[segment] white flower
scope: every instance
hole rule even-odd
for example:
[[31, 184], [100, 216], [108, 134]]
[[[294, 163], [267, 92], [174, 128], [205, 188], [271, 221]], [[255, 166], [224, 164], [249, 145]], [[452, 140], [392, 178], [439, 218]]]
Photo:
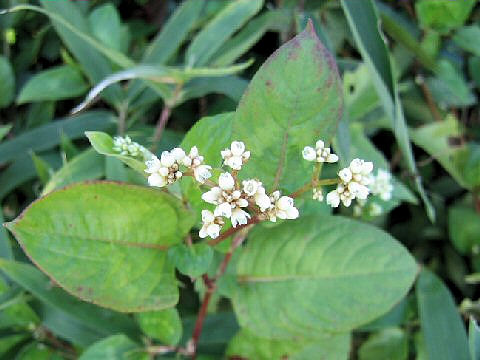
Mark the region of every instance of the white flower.
[[204, 201], [211, 204], [218, 205], [219, 203], [220, 197], [221, 199], [222, 189], [219, 187], [215, 187], [204, 193], [201, 196]]
[[372, 176], [369, 186], [370, 190], [374, 195], [378, 195], [382, 200], [387, 201], [392, 198], [393, 186], [391, 183], [391, 175], [389, 172], [379, 168], [377, 176]]
[[223, 224], [222, 219], [214, 216], [212, 212], [208, 210], [202, 210], [202, 219], [203, 225], [199, 232], [200, 238], [204, 238], [208, 236], [213, 239], [219, 236], [220, 231]]
[[226, 190], [231, 190], [234, 188], [235, 184], [235, 183], [234, 179], [230, 173], [222, 173], [219, 177], [219, 185], [221, 189]]
[[194, 145], [187, 156], [183, 151], [183, 155], [178, 149], [174, 156], [179, 159], [177, 161], [193, 171], [194, 178], [200, 183], [205, 183], [212, 175], [210, 171], [212, 168], [211, 166], [203, 164], [204, 157], [199, 155], [198, 148]]
[[317, 155], [315, 149], [309, 146], [307, 146], [303, 149], [302, 154], [304, 159], [308, 161], [313, 161], [316, 159]]
[[294, 219], [298, 218], [299, 214], [298, 209], [294, 205], [294, 199], [290, 197], [286, 196], [280, 196], [280, 191], [275, 191], [270, 197], [270, 201], [272, 205], [270, 207], [267, 212], [267, 215], [270, 221], [275, 222], [277, 217], [281, 219]]
[[323, 193], [321, 189], [322, 188], [314, 188], [313, 191], [312, 199], [317, 201], [322, 202], [324, 198]]
[[131, 156], [134, 157], [143, 156], [144, 158], [148, 157], [151, 153], [147, 149], [141, 145], [135, 142], [133, 142], [129, 136], [121, 137], [118, 136], [113, 139], [113, 150], [121, 155]]
[[254, 179], [249, 179], [251, 180], [246, 180], [242, 182], [243, 187], [243, 191], [245, 192], [247, 196], [254, 196], [262, 185], [263, 184], [259, 181]]
[[369, 211], [369, 215], [372, 217], [375, 217], [380, 216], [383, 212], [383, 207], [378, 204], [374, 202], [370, 205]]
[[340, 178], [344, 183], [348, 183], [352, 178], [353, 176], [351, 171], [349, 168], [345, 168], [341, 170], [340, 170], [338, 174]]
[[238, 141], [233, 141], [231, 144], [230, 149], [226, 149], [221, 151], [221, 155], [224, 160], [224, 164], [235, 170], [240, 170], [243, 164], [249, 159], [250, 155], [250, 151], [245, 151], [245, 143]]
[[180, 148], [175, 148], [171, 150], [171, 154], [178, 163], [182, 163], [182, 162], [186, 155], [184, 150]]
[[216, 207], [214, 213], [215, 216], [221, 216], [225, 217], [230, 218], [232, 213], [232, 208], [229, 202], [223, 202]]
[[338, 184], [336, 189], [327, 194], [327, 204], [333, 207], [338, 207], [341, 200], [344, 206], [349, 207], [354, 199], [362, 200], [366, 200], [371, 190], [367, 186], [371, 181], [371, 175], [370, 174], [373, 169], [373, 162], [367, 162], [361, 159], [353, 159], [348, 168], [341, 169], [338, 174], [341, 182]]
[[326, 197], [326, 203], [332, 207], [338, 207], [340, 203], [340, 196], [337, 190], [333, 190], [329, 192]]
[[235, 208], [232, 212], [231, 214], [231, 218], [232, 226], [235, 227], [238, 225], [243, 225], [247, 224], [248, 220], [251, 216], [246, 212], [239, 208]]
[[183, 176], [183, 173], [179, 169], [179, 165], [175, 161], [174, 157], [167, 151], [162, 152], [161, 159], [159, 159], [154, 155], [148, 160], [145, 162], [146, 168], [145, 172], [150, 174], [148, 178], [148, 182], [150, 186], [163, 187], [169, 184], [172, 184]]
[[199, 165], [193, 169], [195, 178], [198, 182], [203, 184], [208, 179], [212, 176], [211, 172], [209, 171], [213, 168], [212, 167], [208, 165]]
[[315, 149], [309, 146], [305, 147], [302, 153], [305, 160], [310, 161], [316, 160], [317, 162], [322, 163], [326, 162], [329, 163], [334, 163], [338, 161], [338, 155], [331, 153], [331, 149], [329, 147], [325, 147], [324, 141], [318, 140], [315, 145]]

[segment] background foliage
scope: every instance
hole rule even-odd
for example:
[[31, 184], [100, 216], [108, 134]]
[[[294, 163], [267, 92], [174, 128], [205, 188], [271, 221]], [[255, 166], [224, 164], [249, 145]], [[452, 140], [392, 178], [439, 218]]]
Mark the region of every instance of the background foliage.
[[[255, 229], [245, 251], [232, 259], [245, 284], [239, 288], [227, 270], [210, 305], [199, 347], [199, 356], [208, 359], [239, 356], [254, 359], [279, 359], [286, 355], [293, 359], [480, 359], [480, 331], [475, 320], [480, 316], [477, 284], [480, 280], [480, 126], [478, 100], [480, 84], [480, 9], [474, 0], [375, 1], [371, 0], [250, 0], [122, 1], [4, 0], [0, 6], [15, 10], [1, 15], [2, 53], [0, 57], [0, 222], [13, 220], [38, 197], [79, 181], [104, 179], [145, 185], [145, 179], [123, 164], [119, 156], [102, 156], [91, 148], [85, 132], [99, 153], [109, 155], [108, 140], [94, 131], [127, 135], [158, 152], [181, 144], [186, 148], [195, 144], [206, 149], [205, 162], [220, 166], [218, 152], [228, 145], [231, 134], [240, 137], [265, 131], [267, 85], [246, 97], [234, 118], [233, 112], [252, 77], [270, 54], [305, 28], [310, 18], [320, 39], [336, 59], [344, 88], [328, 93], [330, 109], [314, 99], [304, 110], [327, 116], [338, 109], [337, 99], [344, 98], [344, 112], [338, 127], [321, 130], [336, 135], [332, 145], [343, 161], [358, 157], [372, 160], [377, 168], [389, 169], [395, 176], [393, 199], [381, 204], [384, 212], [378, 217], [364, 210], [360, 220], [381, 228], [403, 243], [422, 268], [419, 274], [410, 273], [414, 261], [384, 233], [361, 224], [356, 238], [349, 238], [349, 220], [343, 219], [321, 223], [330, 211], [325, 205], [299, 199], [304, 220], [270, 229], [266, 225]], [[189, 195], [194, 212], [188, 212], [166, 195], [136, 186], [126, 196], [116, 185], [84, 184], [67, 193], [60, 191], [30, 207], [27, 213], [45, 217], [39, 225], [27, 217], [10, 226], [36, 261], [48, 263], [45, 273], [65, 273], [58, 286], [33, 265], [5, 228], [0, 228], [0, 357], [5, 359], [152, 358], [156, 345], [184, 347], [191, 336], [201, 294], [205, 291], [202, 281], [190, 281], [201, 273], [214, 271], [227, 247], [217, 246], [215, 251], [196, 242], [193, 255], [179, 243], [194, 224], [198, 225], [199, 191], [187, 182], [175, 190]], [[66, 243], [53, 243], [42, 233], [45, 224], [57, 226], [48, 215], [58, 207], [60, 200], [64, 213], [63, 232], [85, 221], [95, 221], [89, 233], [78, 233]], [[341, 268], [320, 257], [322, 244], [313, 242], [315, 258], [298, 246], [312, 233], [339, 246], [341, 259], [351, 253], [352, 260]], [[297, 281], [257, 287], [256, 276], [285, 276], [267, 261], [272, 252], [287, 263], [293, 255], [305, 268], [287, 273]], [[375, 293], [371, 282], [343, 280], [360, 269], [374, 272], [387, 262], [391, 271], [379, 274], [377, 281], [390, 288], [388, 294]], [[249, 145], [259, 155], [248, 172], [260, 168], [267, 173], [278, 159], [261, 157], [276, 145], [272, 137]], [[81, 242], [103, 231], [101, 223], [116, 218], [108, 234], [118, 246], [103, 244], [84, 252]], [[106, 201], [122, 197], [125, 203], [146, 203], [133, 214], [115, 206], [115, 200], [105, 207], [92, 200], [104, 196]], [[299, 184], [292, 183], [305, 168], [291, 162], [282, 179], [285, 189], [294, 190]], [[303, 82], [307, 92], [317, 84], [293, 76], [299, 69], [285, 68], [287, 83]], [[282, 317], [275, 308], [260, 308], [258, 298], [282, 299]], [[332, 282], [301, 279], [306, 274], [327, 273], [335, 268]], [[173, 247], [154, 256], [144, 247], [156, 242]], [[122, 264], [131, 264], [128, 278], [118, 279], [114, 274]], [[149, 238], [168, 214], [161, 240]], [[317, 304], [309, 315], [299, 313], [298, 303]], [[365, 263], [353, 256], [364, 246], [370, 246]], [[417, 274], [415, 286], [404, 298], [402, 291]], [[285, 65], [277, 62], [264, 72], [279, 73]], [[136, 233], [129, 243], [123, 243], [122, 231]], [[106, 306], [111, 310], [78, 300], [72, 295]], [[143, 312], [132, 315], [118, 311], [138, 311], [139, 298]], [[274, 123], [268, 125], [273, 135], [281, 136]], [[293, 238], [297, 241], [291, 249], [282, 243]], [[157, 311], [178, 301], [178, 307]], [[302, 323], [284, 320], [289, 314]], [[343, 215], [352, 216], [351, 209], [341, 209]], [[137, 219], [144, 219], [142, 228], [136, 228]], [[105, 293], [93, 292], [100, 283]], [[83, 287], [86, 277], [93, 288]], [[251, 265], [260, 258], [262, 267]], [[290, 151], [298, 154], [302, 144]]]

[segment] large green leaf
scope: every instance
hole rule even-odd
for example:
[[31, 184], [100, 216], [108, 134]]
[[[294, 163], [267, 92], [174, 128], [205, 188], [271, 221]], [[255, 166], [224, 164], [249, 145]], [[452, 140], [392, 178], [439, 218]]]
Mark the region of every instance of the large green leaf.
[[17, 102], [20, 104], [36, 101], [55, 100], [67, 99], [81, 95], [87, 90], [87, 85], [80, 72], [75, 68], [69, 65], [64, 65], [53, 68], [35, 74], [23, 87], [18, 97]]
[[453, 298], [449, 290], [437, 276], [425, 268], [420, 275], [416, 287], [416, 292], [421, 325], [425, 343], [426, 350], [429, 359], [442, 360], [448, 360], [452, 359], [461, 360], [469, 360], [468, 342], [465, 328]]
[[306, 165], [301, 156], [301, 151], [305, 146], [313, 144], [320, 138], [327, 142], [335, 135], [336, 126], [341, 117], [342, 105], [342, 91], [338, 72], [333, 59], [318, 38], [310, 21], [306, 29], [300, 34], [281, 47], [266, 61], [253, 78], [238, 107], [233, 126], [233, 140], [243, 141], [252, 153], [250, 160], [242, 172], [244, 176], [259, 177], [269, 191], [280, 186], [291, 191], [295, 190], [306, 181]]
[[163, 343], [172, 346], [177, 345], [181, 338], [182, 332], [182, 323], [178, 311], [174, 308], [169, 308], [159, 311], [145, 312], [137, 314], [136, 318], [142, 330], [148, 337], [159, 340]]
[[173, 265], [168, 262], [166, 248], [181, 241], [192, 225], [192, 215], [183, 208], [178, 200], [167, 194], [154, 189], [108, 182], [95, 182], [75, 185], [49, 194], [33, 203], [14, 221], [7, 225], [32, 261], [66, 290], [84, 300], [125, 312], [138, 312], [165, 308], [177, 304], [178, 294]]
[[[379, 28], [380, 19], [375, 4], [372, 0], [368, 0], [360, 2], [355, 0], [342, 0], [341, 3], [359, 50], [368, 68], [378, 95], [382, 103], [385, 113], [392, 123], [395, 136], [399, 147], [406, 161], [406, 165], [411, 173], [417, 174], [415, 160], [412, 151], [405, 119], [398, 92], [398, 88], [395, 80], [389, 53], [382, 34]], [[415, 176], [415, 185], [425, 205], [429, 218], [433, 221], [435, 218], [435, 212], [423, 188], [420, 176]]]
[[23, 133], [9, 140], [5, 141], [0, 144], [0, 164], [15, 158], [22, 154], [28, 153], [29, 150], [36, 152], [51, 148], [60, 143], [62, 132], [71, 139], [75, 139], [83, 136], [86, 130], [106, 130], [112, 127], [115, 122], [115, 118], [112, 113], [104, 111], [91, 111], [76, 116], [63, 119], [56, 121]]
[[324, 217], [304, 216], [298, 220], [280, 225], [273, 228], [261, 226], [254, 229], [249, 237], [249, 241], [237, 264], [238, 285], [233, 293], [233, 304], [241, 326], [269, 338], [289, 338], [293, 336], [314, 337], [326, 332], [346, 332], [372, 320], [385, 313], [404, 297], [417, 274], [417, 265], [406, 249], [386, 233], [369, 225], [340, 217]]
[[231, 35], [260, 10], [263, 5], [263, 0], [237, 0], [231, 2], [215, 16], [215, 18], [204, 27], [193, 39], [186, 52], [186, 63], [191, 66], [202, 66], [207, 64], [215, 53]]
[[100, 41], [108, 47], [112, 48], [122, 53], [126, 53], [127, 52], [130, 39], [130, 35], [128, 31], [128, 27], [121, 22], [120, 14], [114, 5], [110, 3], [109, 3], [96, 7], [89, 15], [88, 20], [92, 34]]
[[318, 339], [298, 338], [287, 340], [272, 340], [258, 337], [243, 329], [231, 340], [227, 350], [227, 355], [229, 358], [238, 357], [249, 359], [264, 360], [281, 360], [285, 359], [294, 360], [309, 360], [313, 359], [320, 360], [347, 360], [350, 349], [350, 334], [339, 334]]
[[480, 358], [480, 328], [476, 320], [472, 317], [470, 318], [469, 329], [469, 345], [471, 360], [479, 360]]

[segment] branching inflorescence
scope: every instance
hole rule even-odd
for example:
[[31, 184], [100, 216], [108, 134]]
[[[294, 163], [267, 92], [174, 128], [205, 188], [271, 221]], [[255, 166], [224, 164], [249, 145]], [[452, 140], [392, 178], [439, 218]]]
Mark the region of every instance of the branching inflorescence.
[[372, 175], [373, 163], [360, 159], [353, 159], [349, 166], [340, 170], [337, 179], [319, 179], [321, 168], [324, 163], [336, 163], [339, 159], [321, 139], [316, 142], [315, 147], [307, 146], [302, 151], [303, 159], [315, 163], [315, 170], [311, 181], [299, 191], [289, 196], [282, 195], [278, 189], [269, 194], [259, 179], [240, 180], [238, 174], [250, 158], [250, 151], [247, 151], [244, 143], [240, 141], [233, 141], [230, 147], [221, 151], [223, 164], [232, 170], [219, 173], [218, 182], [211, 181], [212, 167], [204, 163], [204, 157], [200, 155], [197, 146], [192, 147], [189, 153], [178, 147], [171, 150], [162, 152], [160, 158], [152, 154], [142, 146], [132, 141], [128, 137], [122, 138], [116, 137], [114, 143], [114, 150], [124, 155], [137, 156], [143, 155], [146, 167], [145, 171], [148, 175], [148, 185], [158, 187], [163, 187], [173, 183], [185, 176], [191, 176], [203, 186], [209, 189], [201, 195], [204, 201], [215, 206], [213, 210], [202, 210], [202, 226], [199, 233], [200, 238], [209, 237], [213, 239], [218, 238], [227, 218], [233, 227], [246, 225], [254, 215], [256, 221], [268, 221], [275, 222], [279, 219], [286, 220], [298, 218], [299, 212], [294, 203], [294, 197], [311, 188], [313, 200], [324, 201], [322, 186], [335, 184], [336, 188], [326, 194], [326, 203], [333, 207], [338, 207], [340, 203], [349, 208], [353, 200], [357, 200], [356, 212], [364, 206], [368, 195], [372, 193], [386, 201], [390, 199], [393, 188], [390, 182], [391, 174], [380, 169], [376, 177]]

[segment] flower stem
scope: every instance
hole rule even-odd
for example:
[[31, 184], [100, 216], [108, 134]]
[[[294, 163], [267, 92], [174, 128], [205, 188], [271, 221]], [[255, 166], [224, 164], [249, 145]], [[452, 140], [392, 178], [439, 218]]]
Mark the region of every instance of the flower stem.
[[338, 184], [340, 180], [337, 178], [333, 178], [335, 179], [331, 179], [313, 180], [302, 187], [290, 195], [289, 196], [293, 198], [296, 198], [308, 191], [319, 186], [330, 185]]
[[[207, 287], [207, 290], [204, 296], [196, 321], [191, 341], [192, 353], [192, 360], [195, 360], [198, 343], [203, 328], [203, 324], [206, 317], [209, 303], [217, 287], [216, 281], [224, 274], [235, 250], [242, 244], [246, 237], [249, 228], [252, 224], [242, 226], [242, 231], [235, 237], [228, 252], [225, 256], [217, 271], [216, 276], [213, 280], [206, 275], [202, 276]], [[236, 227], [231, 229], [237, 229]]]
[[259, 223], [260, 219], [258, 217], [254, 216], [244, 225], [240, 225], [236, 227], [233, 227], [221, 234], [216, 238], [209, 241], [208, 243], [210, 246], [214, 246], [218, 244], [232, 235], [241, 230], [251, 225]]

